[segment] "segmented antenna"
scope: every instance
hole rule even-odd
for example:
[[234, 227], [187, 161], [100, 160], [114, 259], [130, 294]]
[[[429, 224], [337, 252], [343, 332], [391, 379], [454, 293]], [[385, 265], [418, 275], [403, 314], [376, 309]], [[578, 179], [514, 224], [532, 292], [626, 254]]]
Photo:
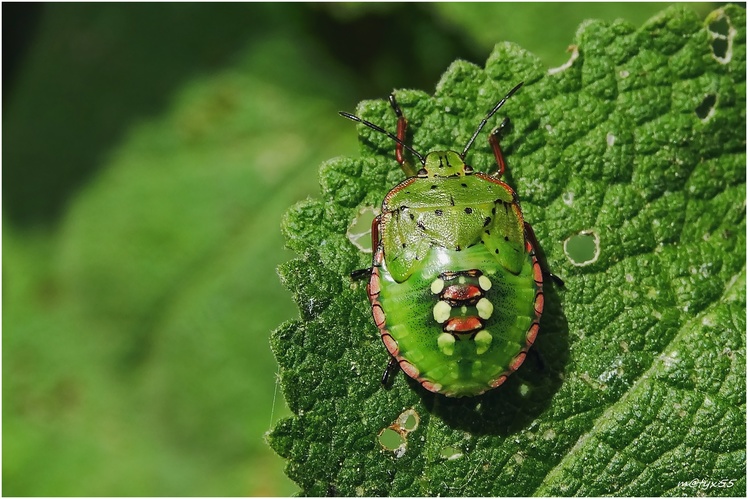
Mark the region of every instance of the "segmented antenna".
[[460, 156], [464, 160], [465, 156], [467, 152], [474, 142], [479, 133], [480, 133], [489, 120], [504, 104], [525, 82], [521, 82], [510, 90], [505, 97], [500, 100], [494, 107], [485, 117], [481, 122], [476, 130], [472, 136], [467, 143], [463, 151]]
[[386, 135], [416, 156], [420, 160], [421, 164], [425, 164], [425, 157], [406, 144], [396, 136], [381, 127], [354, 115], [346, 112], [340, 111], [339, 114], [348, 119], [361, 123], [370, 128]]

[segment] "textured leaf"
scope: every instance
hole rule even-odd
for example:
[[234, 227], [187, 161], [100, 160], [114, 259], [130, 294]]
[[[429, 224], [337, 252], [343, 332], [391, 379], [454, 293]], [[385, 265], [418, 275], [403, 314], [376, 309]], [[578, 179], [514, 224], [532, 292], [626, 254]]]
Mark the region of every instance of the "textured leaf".
[[[743, 495], [745, 482], [745, 10], [730, 5], [711, 14], [704, 23], [684, 8], [669, 8], [637, 30], [622, 22], [586, 21], [577, 32], [576, 49], [567, 65], [550, 72], [531, 54], [512, 44], [498, 44], [483, 69], [458, 60], [446, 71], [433, 97], [418, 91], [396, 92], [410, 125], [409, 139], [417, 150], [459, 149], [489, 108], [519, 80], [527, 83], [500, 112], [512, 118], [513, 128], [504, 140], [509, 182], [519, 193], [526, 219], [532, 223], [552, 269], [566, 280], [565, 291], [550, 287], [536, 348], [542, 361], [529, 361], [501, 387], [477, 398], [449, 399], [426, 392], [400, 374], [389, 391], [378, 383], [388, 357], [370, 317], [364, 286], [350, 281], [349, 272], [370, 265], [370, 258], [347, 239], [345, 231], [363, 207], [378, 205], [386, 191], [404, 178], [393, 158], [393, 143], [385, 137], [361, 126], [361, 159], [339, 158], [321, 166], [321, 199], [299, 203], [287, 213], [283, 225], [287, 245], [301, 256], [279, 268], [301, 311], [300, 319], [286, 323], [273, 333], [272, 346], [281, 368], [281, 384], [293, 416], [281, 421], [268, 437], [273, 449], [288, 460], [287, 473], [307, 495], [696, 495]], [[406, 432], [405, 445], [393, 451], [382, 447], [377, 436], [411, 408], [420, 419], [417, 427]], [[357, 110], [360, 116], [393, 130], [395, 120], [385, 101], [366, 101]], [[478, 170], [488, 171], [493, 163], [484, 134], [466, 159]], [[572, 249], [581, 240], [590, 250]]]

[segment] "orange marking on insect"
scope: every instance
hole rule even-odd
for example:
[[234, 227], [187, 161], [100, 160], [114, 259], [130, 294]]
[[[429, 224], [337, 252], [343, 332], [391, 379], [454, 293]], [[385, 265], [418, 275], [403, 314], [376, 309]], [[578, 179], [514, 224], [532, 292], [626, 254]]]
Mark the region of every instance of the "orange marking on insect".
[[539, 324], [536, 322], [529, 327], [526, 337], [526, 341], [529, 348], [534, 342], [536, 338], [539, 331]]
[[535, 300], [535, 310], [536, 314], [538, 317], [542, 314], [544, 306], [544, 296], [542, 292], [538, 292], [536, 295]]
[[420, 373], [418, 369], [414, 365], [409, 362], [405, 360], [399, 360], [399, 364], [402, 370], [409, 376], [414, 379], [418, 377]]
[[375, 323], [379, 329], [383, 328], [385, 321], [385, 314], [383, 309], [381, 305], [376, 301], [372, 306], [372, 313]]
[[502, 375], [497, 379], [492, 382], [491, 385], [492, 388], [496, 388], [503, 384], [507, 379], [507, 375]]
[[443, 290], [442, 298], [446, 300], [461, 301], [466, 301], [483, 295], [482, 291], [478, 286], [470, 285], [450, 285]]
[[454, 317], [449, 319], [443, 329], [447, 332], [466, 333], [482, 328], [482, 324], [479, 318], [472, 316], [467, 317]]
[[396, 340], [391, 336], [387, 330], [382, 330], [382, 340], [385, 346], [391, 355], [395, 356], [399, 354], [399, 346]]
[[542, 284], [543, 280], [543, 277], [541, 268], [536, 259], [534, 262], [533, 268], [534, 274], [534, 279], [537, 284]]
[[372, 273], [369, 283], [368, 288], [368, 293], [370, 297], [375, 297], [379, 295], [381, 289], [380, 286], [380, 279], [378, 273]]
[[515, 358], [510, 367], [511, 371], [516, 371], [521, 366], [524, 361], [526, 357], [526, 352], [520, 352]]
[[438, 392], [438, 389], [440, 389], [440, 387], [429, 381], [423, 380], [425, 381], [421, 381], [421, 385], [427, 390], [433, 392]]

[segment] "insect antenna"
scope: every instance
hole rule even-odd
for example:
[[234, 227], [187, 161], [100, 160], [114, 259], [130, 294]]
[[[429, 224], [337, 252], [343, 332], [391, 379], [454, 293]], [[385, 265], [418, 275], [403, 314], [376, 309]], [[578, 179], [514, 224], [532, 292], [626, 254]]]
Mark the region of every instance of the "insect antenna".
[[386, 135], [416, 156], [422, 164], [425, 164], [425, 160], [424, 156], [405, 143], [396, 136], [381, 127], [354, 115], [346, 112], [340, 111], [339, 114], [348, 119], [361, 123], [370, 128]]
[[474, 142], [479, 133], [480, 133], [489, 120], [504, 104], [525, 82], [520, 82], [506, 94], [506, 96], [499, 101], [494, 107], [485, 117], [480, 123], [476, 130], [471, 137], [467, 143], [463, 151], [460, 156], [464, 160], [465, 156], [467, 152]]

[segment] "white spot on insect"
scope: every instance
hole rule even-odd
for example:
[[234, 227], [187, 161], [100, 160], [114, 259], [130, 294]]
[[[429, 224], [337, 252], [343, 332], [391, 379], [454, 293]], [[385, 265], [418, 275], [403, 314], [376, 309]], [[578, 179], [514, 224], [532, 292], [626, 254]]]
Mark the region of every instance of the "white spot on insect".
[[613, 134], [609, 132], [606, 136], [606, 142], [608, 146], [612, 146], [614, 145], [616, 140], [616, 136]]
[[466, 280], [464, 276], [460, 276], [458, 279], [458, 283], [461, 284], [465, 284], [466, 282]]
[[478, 315], [483, 319], [488, 319], [491, 317], [494, 308], [491, 302], [486, 298], [482, 298], [477, 302], [476, 307], [478, 311]]
[[489, 278], [484, 275], [481, 275], [478, 279], [478, 283], [481, 289], [485, 291], [491, 290], [492, 284]]
[[462, 315], [465, 316], [467, 312], [467, 306], [462, 306], [460, 310]]
[[442, 332], [437, 339], [437, 344], [440, 350], [444, 355], [451, 356], [454, 352], [454, 348], [455, 340], [454, 336], [448, 333]]
[[571, 207], [573, 204], [574, 197], [574, 193], [570, 191], [562, 194], [562, 200], [566, 205]]
[[476, 352], [479, 356], [486, 352], [489, 348], [491, 344], [492, 340], [492, 336], [489, 331], [484, 330], [480, 330], [476, 335], [474, 339], [476, 346]]
[[578, 46], [572, 45], [566, 50], [572, 53], [568, 61], [560, 66], [555, 68], [551, 68], [547, 71], [549, 75], [553, 75], [561, 72], [569, 68], [573, 65], [574, 61], [576, 61], [579, 56]]
[[432, 282], [431, 286], [431, 290], [432, 294], [434, 294], [438, 295], [444, 288], [444, 281], [440, 278], [438, 278]]
[[451, 307], [448, 302], [444, 301], [440, 301], [433, 307], [433, 314], [434, 318], [437, 322], [441, 324], [448, 320], [451, 312]]

